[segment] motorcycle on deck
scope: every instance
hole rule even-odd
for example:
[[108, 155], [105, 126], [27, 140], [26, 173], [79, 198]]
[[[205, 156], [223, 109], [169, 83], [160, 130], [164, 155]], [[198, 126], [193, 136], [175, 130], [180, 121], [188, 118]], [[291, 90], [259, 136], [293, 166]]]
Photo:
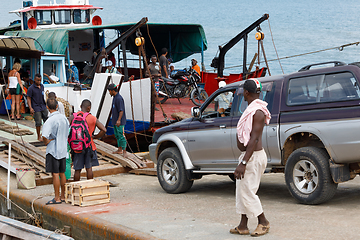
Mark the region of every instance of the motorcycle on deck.
[[180, 101], [179, 99], [186, 97], [190, 95], [190, 99], [195, 105], [199, 106], [209, 97], [205, 90], [197, 85], [201, 78], [199, 74], [194, 70], [190, 68], [190, 70], [181, 72], [177, 72], [172, 78], [164, 78], [164, 77], [159, 80], [159, 92], [158, 96], [159, 100], [162, 104], [165, 103], [168, 98], [176, 98]]

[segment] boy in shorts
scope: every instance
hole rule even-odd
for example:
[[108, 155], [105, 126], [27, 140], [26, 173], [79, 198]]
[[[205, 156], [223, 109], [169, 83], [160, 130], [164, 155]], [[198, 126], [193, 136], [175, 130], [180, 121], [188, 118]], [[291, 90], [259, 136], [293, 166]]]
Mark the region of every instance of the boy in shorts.
[[[80, 176], [81, 170], [85, 167], [87, 174], [87, 179], [93, 179], [92, 166], [97, 166], [99, 165], [97, 157], [96, 146], [92, 139], [98, 139], [102, 137], [106, 133], [106, 129], [102, 123], [93, 115], [89, 114], [85, 120], [87, 122], [89, 133], [91, 137], [91, 143], [90, 147], [85, 150], [84, 152], [80, 153], [75, 152], [72, 154], [73, 166], [75, 170], [74, 181], [80, 181]], [[81, 110], [75, 114], [82, 114], [89, 113], [91, 109], [91, 104], [90, 100], [84, 99], [81, 104]], [[94, 131], [97, 126], [101, 130], [97, 135], [93, 136]], [[74, 121], [74, 116], [71, 116], [69, 119], [70, 124]]]

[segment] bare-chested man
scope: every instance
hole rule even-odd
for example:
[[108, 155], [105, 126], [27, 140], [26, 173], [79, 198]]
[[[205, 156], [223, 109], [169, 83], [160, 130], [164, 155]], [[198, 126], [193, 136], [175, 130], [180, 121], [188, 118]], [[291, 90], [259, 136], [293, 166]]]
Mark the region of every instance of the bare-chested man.
[[267, 157], [262, 145], [262, 134], [264, 125], [269, 123], [271, 117], [267, 107], [267, 103], [259, 99], [260, 94], [262, 89], [261, 84], [257, 79], [247, 79], [243, 86], [243, 93], [245, 101], [249, 104], [240, 119], [237, 126], [237, 145], [242, 153], [239, 158], [239, 164], [234, 173], [236, 179], [236, 207], [237, 213], [241, 215], [241, 219], [239, 224], [235, 229], [231, 229], [229, 233], [244, 235], [250, 234], [249, 230], [247, 225], [249, 217], [258, 217], [258, 226], [251, 234], [253, 236], [258, 236], [266, 234], [269, 231], [270, 225], [264, 214], [260, 200], [256, 194], [260, 184], [261, 176], [264, 172], [267, 164]]

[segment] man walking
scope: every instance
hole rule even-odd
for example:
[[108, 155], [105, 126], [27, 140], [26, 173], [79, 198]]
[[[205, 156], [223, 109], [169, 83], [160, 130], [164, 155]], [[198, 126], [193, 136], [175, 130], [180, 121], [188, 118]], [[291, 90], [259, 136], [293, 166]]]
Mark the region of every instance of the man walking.
[[113, 84], [109, 84], [107, 88], [111, 96], [114, 97], [112, 103], [112, 122], [114, 129], [114, 133], [117, 140], [118, 146], [118, 150], [112, 153], [117, 154], [122, 154], [125, 158], [126, 154], [126, 139], [124, 133], [124, 127], [126, 123], [126, 118], [124, 101], [121, 95], [118, 93], [116, 85], [112, 83]]
[[35, 77], [34, 82], [29, 88], [27, 94], [28, 105], [30, 110], [30, 112], [33, 116], [34, 117], [37, 135], [39, 141], [43, 141], [42, 140], [40, 133], [41, 128], [42, 124], [42, 119], [45, 123], [48, 117], [48, 111], [46, 108], [46, 106], [44, 98], [44, 87], [42, 83], [41, 85], [41, 75], [36, 73]]
[[267, 103], [259, 99], [259, 95], [262, 89], [261, 83], [256, 79], [247, 79], [243, 86], [243, 93], [245, 101], [249, 104], [239, 120], [237, 127], [237, 143], [238, 147], [242, 153], [239, 158], [239, 164], [234, 173], [236, 180], [236, 209], [238, 214], [241, 214], [241, 220], [239, 224], [235, 229], [231, 229], [229, 233], [244, 235], [250, 234], [249, 230], [247, 225], [249, 217], [258, 217], [258, 226], [251, 234], [253, 236], [258, 236], [266, 234], [269, 231], [270, 225], [264, 214], [260, 200], [256, 194], [260, 184], [261, 176], [264, 172], [267, 164], [267, 157], [262, 145], [262, 133], [264, 125], [269, 123], [271, 117], [267, 107]]
[[[93, 179], [92, 166], [100, 166], [97, 157], [96, 146], [92, 139], [98, 139], [102, 137], [106, 133], [106, 129], [102, 123], [94, 116], [90, 114], [91, 108], [91, 104], [90, 100], [84, 99], [81, 104], [81, 110], [75, 114], [79, 115], [79, 114], [83, 116], [84, 114], [88, 113], [85, 119], [88, 126], [89, 135], [91, 136], [91, 143], [89, 148], [85, 149], [85, 151], [81, 153], [74, 152], [72, 156], [74, 169], [75, 169], [74, 181], [80, 181], [80, 176], [81, 170], [85, 167], [87, 174], [87, 179]], [[94, 131], [97, 126], [101, 130], [97, 135], [93, 136]], [[70, 124], [74, 121], [74, 116], [71, 116], [69, 119]]]
[[[56, 111], [58, 104], [55, 98], [49, 98], [47, 101], [47, 107], [50, 113], [48, 120], [44, 123], [42, 135], [44, 143], [47, 146], [46, 151], [46, 172], [52, 172], [54, 190], [55, 192], [55, 197], [51, 200], [46, 203], [47, 205], [52, 204], [59, 204], [65, 201], [65, 185], [66, 181], [65, 174], [66, 165], [67, 149], [67, 141], [69, 129], [69, 125], [68, 121], [65, 116]], [[60, 193], [60, 186], [61, 188], [61, 196]]]

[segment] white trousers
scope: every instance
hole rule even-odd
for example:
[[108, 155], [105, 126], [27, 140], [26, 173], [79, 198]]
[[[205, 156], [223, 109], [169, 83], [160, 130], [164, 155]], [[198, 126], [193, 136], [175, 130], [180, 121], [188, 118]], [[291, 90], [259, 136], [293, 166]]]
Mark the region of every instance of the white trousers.
[[[264, 149], [253, 152], [252, 156], [247, 163], [244, 178], [236, 180], [236, 212], [239, 214], [246, 214], [248, 218], [256, 217], [263, 213], [263, 209], [259, 198], [256, 194], [258, 190], [260, 183], [261, 177], [265, 170], [267, 163], [267, 157]], [[243, 158], [246, 152], [242, 152], [239, 158], [239, 164]]]

